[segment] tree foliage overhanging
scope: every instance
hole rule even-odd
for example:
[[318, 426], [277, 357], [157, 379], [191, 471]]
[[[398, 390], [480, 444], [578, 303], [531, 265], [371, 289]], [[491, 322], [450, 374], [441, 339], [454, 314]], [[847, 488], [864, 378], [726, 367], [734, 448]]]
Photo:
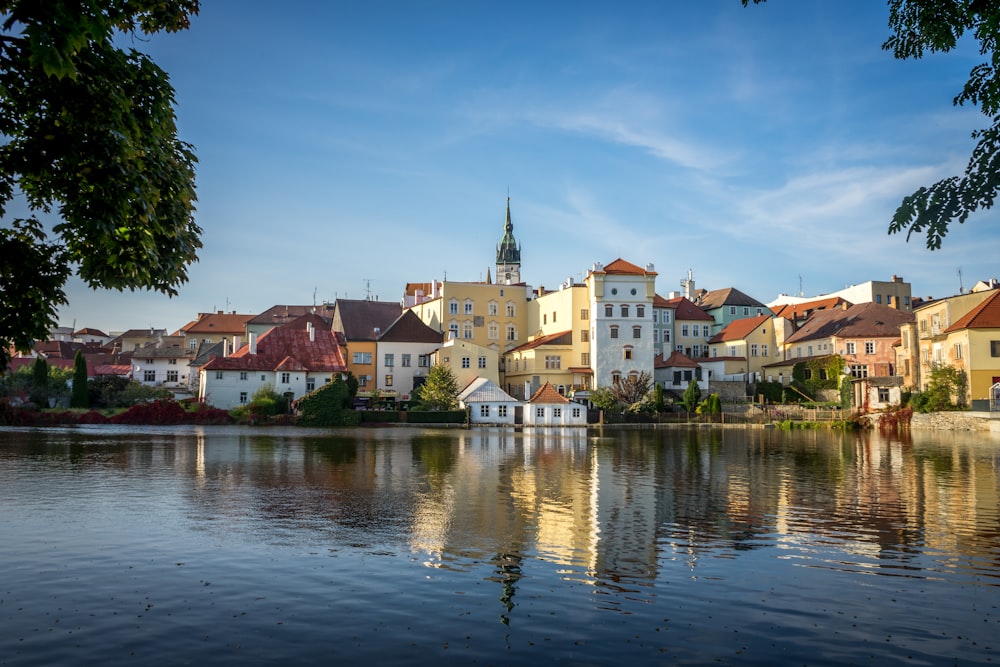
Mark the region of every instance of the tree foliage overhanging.
[[[0, 357], [0, 372], [8, 366], [10, 345], [25, 351], [55, 323], [58, 307], [66, 303], [64, 285], [74, 269], [88, 286], [116, 289], [148, 289], [171, 295], [187, 280], [187, 266], [198, 258], [201, 230], [194, 220], [196, 158], [191, 146], [177, 138], [174, 111], [174, 93], [166, 73], [144, 54], [115, 45], [140, 33], [172, 32], [187, 28], [200, 7], [197, 0], [0, 0], [0, 133], [5, 141], [0, 148]], [[27, 217], [10, 211], [13, 198], [23, 199]]]
[[[888, 228], [890, 234], [906, 231], [908, 241], [913, 234], [924, 234], [929, 250], [939, 249], [952, 221], [964, 223], [973, 212], [992, 208], [1000, 186], [1000, 53], [997, 48], [1000, 37], [1000, 3], [990, 0], [888, 0], [890, 37], [881, 45], [898, 59], [919, 59], [926, 53], [949, 52], [956, 48], [960, 39], [969, 33], [978, 44], [979, 52], [987, 60], [972, 68], [963, 89], [953, 100], [954, 105], [974, 104], [991, 120], [991, 126], [971, 133], [977, 143], [962, 175], [950, 176], [904, 197], [894, 214]], [[743, 6], [762, 3], [767, 0], [742, 0]]]

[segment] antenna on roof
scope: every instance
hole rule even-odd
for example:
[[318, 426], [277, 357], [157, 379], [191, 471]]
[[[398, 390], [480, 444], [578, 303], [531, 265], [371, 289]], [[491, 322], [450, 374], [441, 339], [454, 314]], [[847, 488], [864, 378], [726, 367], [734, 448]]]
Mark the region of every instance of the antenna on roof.
[[804, 296], [803, 286], [802, 275], [800, 274], [798, 275], [799, 281], [799, 296], [802, 297]]
[[366, 278], [362, 280], [364, 280], [365, 286], [365, 301], [371, 301], [371, 291], [370, 286], [371, 280]]
[[962, 270], [960, 266], [957, 270], [960, 285], [959, 294], [964, 294], [964, 288], [962, 280]]
[[313, 302], [313, 306], [315, 309], [316, 303], [317, 287], [315, 286], [314, 285]]

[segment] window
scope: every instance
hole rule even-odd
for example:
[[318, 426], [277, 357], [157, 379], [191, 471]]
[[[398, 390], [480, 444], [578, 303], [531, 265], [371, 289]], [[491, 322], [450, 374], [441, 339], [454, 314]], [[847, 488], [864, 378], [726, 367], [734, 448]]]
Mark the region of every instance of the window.
[[495, 322], [491, 322], [487, 327], [487, 335], [488, 339], [493, 340], [499, 339], [499, 326]]
[[545, 414], [545, 412], [544, 407], [536, 407], [536, 417], [540, 418], [544, 418]]
[[244, 391], [245, 392], [240, 392], [239, 399], [240, 404], [246, 404], [248, 399], [248, 393]]
[[684, 338], [689, 336], [689, 325], [687, 324], [683, 324], [681, 328], [681, 334]]
[[547, 324], [547, 313], [545, 314], [543, 314], [543, 325]]
[[178, 382], [178, 370], [168, 370], [166, 374], [166, 382]]
[[589, 330], [585, 329], [580, 331], [580, 341], [583, 342], [589, 342]]
[[168, 365], [176, 365], [176, 359], [172, 358], [170, 359], [168, 359]]
[[882, 302], [882, 295], [880, 294], [876, 294], [875, 297], [875, 303], [877, 304], [881, 304]]
[[644, 306], [642, 305], [637, 305], [636, 308], [636, 317], [641, 318], [645, 316]]
[[512, 325], [507, 325], [506, 330], [506, 340], [513, 341], [517, 339], [516, 328]]
[[581, 415], [581, 408], [577, 407], [572, 408], [572, 416], [575, 418], [579, 418]]
[[473, 314], [473, 302], [467, 299], [464, 303], [464, 314]]
[[622, 318], [627, 318], [629, 315], [629, 306], [627, 305], [621, 305], [620, 308], [620, 313]]
[[612, 384], [615, 385], [619, 385], [621, 381], [621, 373], [618, 371], [613, 371], [612, 374]]
[[754, 357], [758, 356], [758, 345], [756, 344], [751, 344], [750, 348], [751, 350], [751, 356]]
[[729, 311], [731, 316], [735, 316], [737, 314], [737, 310], [735, 306], [730, 306]]
[[618, 335], [619, 327], [616, 325], [611, 325], [610, 328], [610, 338], [614, 339], [618, 339]]
[[457, 322], [449, 322], [449, 339], [453, 340], [458, 338], [459, 326]]
[[189, 348], [191, 349], [195, 349], [197, 345], [197, 339], [192, 338], [189, 342]]
[[501, 417], [507, 417], [507, 406], [505, 405], [498, 405], [497, 408], [498, 416]]
[[463, 325], [463, 339], [473, 339], [473, 325], [469, 322], [465, 322]]
[[490, 413], [490, 406], [487, 404], [482, 404], [480, 407], [480, 417], [489, 417]]
[[589, 318], [589, 313], [588, 309], [581, 309], [580, 314], [580, 319], [583, 320], [588, 320]]
[[556, 418], [561, 418], [562, 415], [560, 407], [554, 407], [553, 410], [553, 417]]
[[742, 312], [742, 313], [744, 317], [748, 317], [750, 313], [749, 307], [743, 307]]
[[515, 305], [511, 302], [506, 303], [506, 315], [509, 317], [515, 317]]
[[389, 387], [393, 386], [393, 375], [388, 373], [385, 377], [385, 387]]
[[856, 342], [846, 342], [846, 353], [851, 355], [856, 354]]
[[266, 376], [263, 374], [260, 375], [260, 380], [261, 382], [265, 382], [266, 380]]
[[422, 354], [424, 355], [418, 355], [418, 367], [428, 367], [429, 365], [430, 355]]
[[590, 354], [588, 353], [581, 353], [581, 364], [584, 366], [589, 366], [590, 364]]
[[605, 305], [605, 317], [613, 317], [613, 306], [611, 305]]
[[545, 368], [551, 370], [557, 370], [561, 368], [561, 355], [545, 355]]
[[372, 352], [353, 352], [353, 364], [372, 364]]
[[991, 340], [990, 343], [991, 357], [1000, 357], [1000, 340]]
[[631, 360], [633, 357], [633, 347], [628, 345], [623, 347], [623, 358], [626, 360]]
[[910, 304], [910, 296], [903, 295], [903, 302], [905, 306], [909, 306]]
[[384, 356], [384, 365], [389, 368], [394, 366], [394, 353], [386, 353]]
[[641, 326], [633, 326], [633, 339], [641, 339]]
[[695, 359], [696, 358], [701, 356], [701, 346], [698, 344], [694, 344], [692, 348], [692, 355]]
[[889, 393], [889, 388], [885, 387], [878, 387], [878, 401], [881, 403], [885, 403], [889, 402], [890, 398]]
[[156, 377], [155, 376], [155, 370], [145, 370], [144, 373], [144, 382], [155, 382]]
[[669, 311], [664, 311], [663, 313], [662, 322], [665, 324], [669, 324], [671, 321], [671, 312]]
[[366, 375], [359, 375], [358, 377], [359, 387], [366, 387], [368, 383], [368, 376]]
[[766, 344], [762, 344], [761, 347], [761, 355], [765, 357], [769, 356], [768, 355], [768, 345]]
[[851, 364], [850, 369], [851, 375], [856, 378], [864, 378], [868, 377], [868, 366], [861, 364]]
[[462, 369], [467, 369], [471, 367], [471, 361], [470, 357], [465, 356], [467, 357], [462, 357], [461, 364]]
[[315, 390], [315, 378], [309, 377], [306, 381], [306, 391], [311, 392]]
[[865, 347], [865, 354], [875, 354], [875, 341], [866, 341], [864, 345]]
[[481, 369], [485, 369], [487, 366], [487, 357], [485, 356], [479, 356], [478, 359], [478, 368]]
[[401, 356], [401, 367], [411, 367], [411, 354], [407, 353], [403, 353]]
[[282, 372], [281, 374], [281, 378], [280, 380], [281, 384], [288, 384], [290, 381], [290, 373], [286, 372]]
[[248, 380], [248, 372], [244, 371], [243, 371], [239, 373], [239, 380], [244, 381]]
[[652, 331], [653, 341], [655, 343], [659, 343], [660, 341], [660, 333], [659, 329], [654, 328]]
[[729, 356], [733, 357], [737, 356], [737, 347], [735, 346], [730, 346], [729, 349]]
[[670, 343], [671, 341], [671, 334], [670, 330], [664, 330], [663, 333], [663, 342], [666, 343]]
[[553, 323], [556, 323], [557, 319], [557, 312], [553, 310], [552, 317], [553, 315], [552, 319]]
[[494, 316], [498, 315], [498, 303], [494, 301], [490, 301], [487, 308], [487, 312], [489, 316]]
[[703, 325], [702, 330], [702, 336], [706, 339], [710, 337], [710, 326], [708, 325]]
[[451, 300], [449, 303], [449, 314], [456, 315], [458, 314], [458, 304], [457, 300]]

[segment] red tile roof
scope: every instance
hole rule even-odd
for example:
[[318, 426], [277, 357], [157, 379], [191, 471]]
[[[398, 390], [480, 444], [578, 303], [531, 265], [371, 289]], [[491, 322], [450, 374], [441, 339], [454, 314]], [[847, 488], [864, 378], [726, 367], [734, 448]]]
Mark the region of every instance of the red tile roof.
[[685, 297], [676, 297], [666, 301], [666, 307], [675, 309], [675, 320], [684, 320], [689, 321], [694, 320], [714, 322], [714, 318], [703, 309]]
[[[261, 336], [257, 344], [257, 354], [250, 354], [250, 345], [245, 345], [230, 357], [215, 357], [201, 368], [208, 370], [256, 370], [279, 371], [346, 372], [346, 364], [336, 337], [320, 315], [307, 314], [286, 325], [272, 329]], [[310, 338], [310, 323], [312, 327], [312, 338]]]
[[800, 320], [809, 316], [812, 312], [822, 310], [828, 310], [840, 307], [844, 304], [851, 305], [850, 303], [841, 297], [830, 297], [826, 298], [795, 304], [788, 304], [775, 306], [772, 310], [775, 315], [793, 320]]
[[619, 258], [606, 265], [602, 270], [597, 272], [598, 273], [636, 275], [657, 275], [655, 271], [647, 271], [643, 268]]
[[245, 331], [247, 322], [256, 316], [252, 314], [227, 313], [220, 311], [216, 313], [199, 313], [197, 319], [183, 326], [175, 335], [180, 335], [204, 333], [209, 334], [235, 334], [242, 335]]
[[985, 329], [1000, 328], [1000, 290], [995, 290], [993, 294], [946, 329], [945, 334], [962, 329]]
[[683, 353], [675, 350], [671, 353], [669, 357], [664, 360], [661, 354], [654, 357], [654, 368], [698, 368], [699, 364]]
[[529, 400], [530, 403], [563, 404], [570, 403], [566, 397], [559, 394], [557, 390], [552, 386], [550, 382], [545, 382], [532, 396]]
[[739, 319], [731, 322], [721, 331], [710, 339], [708, 343], [718, 343], [730, 341], [744, 340], [747, 336], [763, 324], [771, 319], [772, 315], [761, 315], [759, 316]]

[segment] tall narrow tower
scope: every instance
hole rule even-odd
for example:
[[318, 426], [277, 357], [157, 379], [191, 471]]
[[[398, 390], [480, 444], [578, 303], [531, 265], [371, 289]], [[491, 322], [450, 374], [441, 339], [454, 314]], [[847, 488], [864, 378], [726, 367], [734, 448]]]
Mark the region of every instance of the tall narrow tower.
[[517, 284], [521, 283], [520, 270], [520, 248], [514, 238], [510, 212], [509, 197], [507, 197], [506, 212], [506, 217], [503, 236], [497, 247], [496, 262], [496, 278], [497, 284]]

